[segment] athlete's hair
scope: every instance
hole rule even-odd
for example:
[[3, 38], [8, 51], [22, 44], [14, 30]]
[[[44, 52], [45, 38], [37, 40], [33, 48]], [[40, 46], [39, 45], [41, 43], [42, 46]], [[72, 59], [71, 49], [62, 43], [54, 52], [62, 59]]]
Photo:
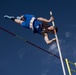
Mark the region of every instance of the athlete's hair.
[[58, 28], [55, 26], [54, 25], [56, 32], [58, 32]]

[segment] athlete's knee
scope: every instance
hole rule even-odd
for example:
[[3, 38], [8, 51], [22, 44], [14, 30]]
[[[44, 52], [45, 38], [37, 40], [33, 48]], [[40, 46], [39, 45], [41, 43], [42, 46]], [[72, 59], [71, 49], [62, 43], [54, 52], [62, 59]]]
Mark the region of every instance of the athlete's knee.
[[50, 41], [48, 40], [44, 42], [46, 42], [46, 44], [50, 44]]
[[19, 24], [22, 24], [23, 21], [18, 19], [15, 19], [15, 22]]

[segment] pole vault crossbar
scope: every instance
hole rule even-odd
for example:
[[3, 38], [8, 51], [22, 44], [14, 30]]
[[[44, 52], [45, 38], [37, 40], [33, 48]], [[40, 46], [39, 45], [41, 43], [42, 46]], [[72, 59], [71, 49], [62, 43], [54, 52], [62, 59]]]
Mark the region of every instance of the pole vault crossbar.
[[[25, 42], [41, 50], [49, 54], [50, 54], [55, 57], [59, 59], [60, 59], [60, 57], [48, 51], [47, 50], [40, 47], [29, 41], [13, 33], [9, 31], [2, 27], [0, 27], [0, 29], [4, 31], [17, 38], [24, 41]], [[63, 59], [64, 61], [66, 60], [64, 59]]]
[[[65, 69], [63, 61], [62, 54], [61, 52], [59, 43], [57, 34], [55, 30], [54, 29], [55, 35], [55, 36], [57, 44], [59, 54], [62, 67], [63, 73], [65, 75], [66, 75]], [[55, 25], [54, 20], [53, 19], [52, 24], [54, 27]], [[52, 12], [50, 10], [50, 14], [52, 17]]]

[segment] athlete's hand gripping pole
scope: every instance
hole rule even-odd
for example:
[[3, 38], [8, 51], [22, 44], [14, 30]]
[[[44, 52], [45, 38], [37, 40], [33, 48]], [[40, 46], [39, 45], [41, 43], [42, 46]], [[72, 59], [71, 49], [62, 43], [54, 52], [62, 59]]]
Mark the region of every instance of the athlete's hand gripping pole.
[[76, 61], [74, 64], [76, 68]]
[[[60, 48], [58, 38], [55, 28], [54, 31], [56, 40], [59, 53], [61, 63], [63, 72], [64, 75], [66, 75], [65, 69], [64, 66], [63, 60]], [[54, 27], [55, 25], [54, 20], [53, 19], [52, 24]], [[50, 11], [50, 16], [53, 17], [52, 15], [52, 11]]]

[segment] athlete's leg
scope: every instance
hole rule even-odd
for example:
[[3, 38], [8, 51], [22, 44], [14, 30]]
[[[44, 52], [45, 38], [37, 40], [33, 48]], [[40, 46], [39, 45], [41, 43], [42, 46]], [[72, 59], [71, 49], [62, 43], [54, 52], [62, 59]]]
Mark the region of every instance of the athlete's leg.
[[14, 21], [19, 24], [21, 25], [23, 21], [18, 19], [15, 19]]
[[47, 44], [50, 44], [54, 41], [56, 41], [56, 38], [54, 38], [51, 40], [49, 40], [48, 35], [49, 34], [45, 33], [43, 35], [44, 39]]
[[17, 18], [16, 18], [13, 16], [11, 16], [5, 15], [4, 18], [12, 20], [17, 23], [21, 25], [23, 21], [24, 20], [21, 20]]

